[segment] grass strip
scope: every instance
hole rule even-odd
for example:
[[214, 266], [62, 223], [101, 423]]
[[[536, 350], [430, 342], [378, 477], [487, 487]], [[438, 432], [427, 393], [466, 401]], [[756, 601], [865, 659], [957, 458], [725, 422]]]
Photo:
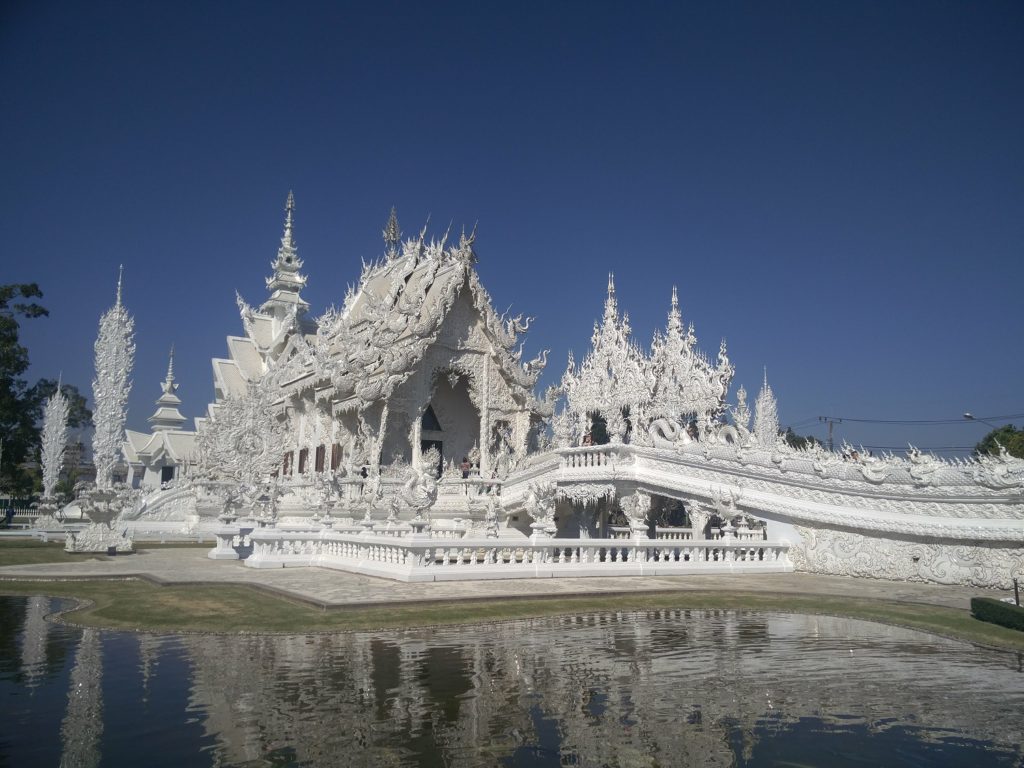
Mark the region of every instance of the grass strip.
[[70, 624], [114, 629], [168, 632], [281, 632], [288, 633], [390, 629], [478, 623], [591, 612], [691, 609], [737, 609], [840, 616], [900, 626], [989, 646], [1024, 651], [1024, 634], [975, 619], [965, 610], [922, 604], [847, 597], [699, 591], [601, 596], [507, 599], [400, 604], [325, 610], [243, 585], [185, 585], [157, 586], [141, 580], [4, 580], [0, 582], [0, 595], [43, 595], [78, 599], [89, 603], [65, 615]]
[[[29, 565], [49, 563], [57, 563], [82, 562], [91, 559], [105, 561], [111, 559], [103, 553], [69, 553], [65, 551], [63, 542], [45, 542], [30, 538], [18, 538], [16, 539], [0, 540], [0, 566]], [[137, 553], [142, 553], [148, 550], [178, 548], [195, 548], [210, 549], [212, 545], [193, 542], [176, 542], [158, 543], [154, 542], [137, 545]], [[121, 554], [116, 557], [131, 557], [132, 555]]]

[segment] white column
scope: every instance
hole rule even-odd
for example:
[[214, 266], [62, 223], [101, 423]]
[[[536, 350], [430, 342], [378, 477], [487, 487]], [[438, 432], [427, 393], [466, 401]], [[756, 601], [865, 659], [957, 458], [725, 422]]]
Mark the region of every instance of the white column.
[[483, 371], [479, 381], [482, 391], [480, 397], [481, 406], [479, 447], [480, 453], [480, 477], [488, 477], [490, 473], [488, 444], [489, 432], [489, 386], [490, 354], [486, 351], [483, 356]]
[[411, 446], [412, 466], [417, 469], [420, 469], [421, 459], [422, 423], [422, 415], [418, 416], [414, 415], [411, 433]]

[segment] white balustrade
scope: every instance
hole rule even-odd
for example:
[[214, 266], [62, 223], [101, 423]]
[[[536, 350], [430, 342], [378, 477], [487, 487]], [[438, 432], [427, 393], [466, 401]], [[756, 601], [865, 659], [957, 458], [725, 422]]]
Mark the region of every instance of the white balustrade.
[[428, 581], [500, 578], [567, 577], [610, 575], [674, 575], [709, 572], [786, 572], [794, 570], [788, 556], [788, 543], [772, 542], [727, 541], [604, 539], [580, 539], [509, 540], [477, 538], [444, 539], [422, 534], [388, 537], [369, 532], [354, 534], [330, 530], [291, 530], [269, 529], [252, 533], [253, 553], [244, 563], [250, 567], [318, 566], [408, 581]]
[[693, 528], [667, 527], [656, 526], [655, 530], [656, 534], [656, 539], [661, 540], [693, 540]]

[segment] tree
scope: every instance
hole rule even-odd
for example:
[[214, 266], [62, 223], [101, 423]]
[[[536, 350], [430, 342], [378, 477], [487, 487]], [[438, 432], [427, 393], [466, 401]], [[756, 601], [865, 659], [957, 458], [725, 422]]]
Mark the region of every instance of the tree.
[[[69, 403], [68, 429], [81, 429], [92, 425], [92, 412], [87, 406], [87, 398], [81, 394], [76, 386], [64, 383], [60, 383], [60, 390]], [[56, 392], [58, 383], [56, 380], [43, 378], [38, 381], [34, 388], [34, 394], [40, 403], [44, 403]]]
[[785, 432], [781, 433], [784, 439], [789, 446], [795, 449], [804, 450], [817, 444], [820, 445], [822, 442], [813, 436], [802, 436], [795, 433], [791, 427], [787, 426]]
[[983, 454], [998, 455], [1000, 444], [1010, 455], [1020, 458], [1024, 458], [1024, 429], [1018, 430], [1011, 423], [990, 431], [975, 447], [974, 452], [979, 455]]
[[30, 319], [48, 315], [48, 310], [33, 301], [23, 302], [15, 299], [29, 300], [43, 297], [37, 283], [0, 285], [0, 436], [4, 441], [2, 459], [0, 466], [0, 484], [13, 493], [25, 493], [31, 486], [31, 481], [21, 468], [21, 464], [32, 455], [38, 444], [38, 422], [41, 415], [42, 400], [23, 377], [29, 366], [28, 350], [19, 343], [19, 318]]

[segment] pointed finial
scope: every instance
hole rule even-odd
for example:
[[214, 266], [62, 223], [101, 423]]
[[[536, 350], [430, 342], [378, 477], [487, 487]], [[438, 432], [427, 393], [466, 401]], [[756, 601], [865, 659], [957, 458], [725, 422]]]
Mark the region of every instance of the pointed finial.
[[397, 253], [402, 233], [401, 233], [397, 217], [396, 208], [392, 206], [387, 223], [382, 233], [386, 248], [386, 252], [389, 258], [393, 258]]
[[170, 349], [169, 357], [169, 361], [167, 373], [167, 380], [174, 380], [174, 347], [173, 342]]
[[615, 294], [614, 276], [613, 272], [609, 272], [608, 281], [608, 296], [612, 298]]
[[116, 306], [121, 306], [122, 302], [122, 293], [123, 271], [123, 264], [119, 264], [119, 272], [117, 284], [116, 295]]
[[767, 378], [767, 368], [768, 367], [764, 366], [763, 370], [764, 372], [763, 385], [766, 389], [768, 385]]
[[677, 288], [674, 284], [672, 287], [671, 300], [671, 307], [674, 311], [678, 311], [678, 301]]
[[295, 204], [293, 191], [290, 190], [286, 202], [286, 217], [283, 237], [282, 238], [282, 246], [286, 248], [294, 248], [293, 237], [294, 214]]

